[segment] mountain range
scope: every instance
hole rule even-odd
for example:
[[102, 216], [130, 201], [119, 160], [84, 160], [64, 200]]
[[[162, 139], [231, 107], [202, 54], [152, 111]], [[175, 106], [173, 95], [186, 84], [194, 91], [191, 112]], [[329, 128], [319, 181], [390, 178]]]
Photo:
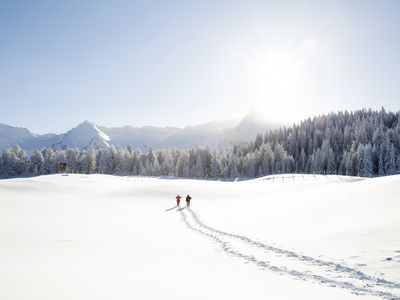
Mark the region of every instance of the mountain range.
[[239, 142], [243, 142], [253, 140], [258, 133], [265, 133], [265, 131], [278, 127], [278, 124], [266, 121], [262, 116], [254, 112], [251, 112], [243, 118], [238, 120], [216, 121], [184, 128], [147, 126], [139, 127], [126, 126], [120, 127], [107, 127], [99, 125], [89, 121], [85, 121], [63, 134], [35, 134], [24, 128], [13, 127], [5, 124], [0, 124], [0, 150], [17, 145], [29, 153], [45, 147], [51, 147], [55, 149], [62, 149], [72, 147], [76, 147], [82, 149], [93, 147], [109, 147], [110, 145], [129, 146], [145, 150], [151, 148], [188, 148], [208, 145], [214, 147]]

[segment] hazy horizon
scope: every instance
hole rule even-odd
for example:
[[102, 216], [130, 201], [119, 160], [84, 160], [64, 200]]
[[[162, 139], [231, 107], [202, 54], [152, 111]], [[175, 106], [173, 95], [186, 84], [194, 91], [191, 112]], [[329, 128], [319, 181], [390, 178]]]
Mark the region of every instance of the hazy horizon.
[[[35, 134], [47, 134], [52, 133], [57, 134], [61, 134], [85, 122], [95, 123], [97, 126], [101, 126], [111, 128], [119, 128], [127, 126], [135, 127], [136, 128], [147, 127], [174, 128], [178, 128], [182, 129], [193, 126], [197, 126], [215, 122], [229, 122], [240, 121], [246, 117], [253, 115], [257, 112], [253, 111], [249, 111], [248, 113], [239, 118], [230, 119], [212, 120], [207, 121], [202, 123], [190, 124], [185, 125], [181, 126], [164, 125], [142, 124], [143, 125], [121, 124], [107, 125], [103, 124], [108, 122], [107, 121], [103, 122], [94, 122], [93, 120], [87, 119], [82, 120], [75, 124], [70, 128], [68, 128], [64, 131], [57, 132], [53, 130], [53, 132], [50, 127], [47, 131], [43, 132], [35, 132], [30, 129], [31, 128], [16, 125], [14, 124], [8, 124], [0, 122], [0, 124], [7, 125], [13, 127], [21, 128], [25, 128]], [[259, 114], [258, 118], [262, 116], [265, 121], [269, 121], [266, 118]]]
[[27, 129], [32, 133], [41, 135], [46, 134], [63, 134], [85, 122], [93, 123], [99, 126], [110, 128], [120, 128], [128, 126], [136, 128], [150, 127], [169, 128], [175, 128], [184, 129], [188, 127], [192, 127], [204, 125], [209, 123], [220, 122], [241, 122], [244, 118], [254, 116], [259, 120], [263, 120], [267, 124], [274, 126], [280, 127], [285, 126], [291, 126], [294, 124], [298, 125], [309, 118], [313, 119], [314, 117], [318, 117], [324, 115], [328, 115], [332, 113], [341, 113], [346, 111], [350, 113], [358, 111], [367, 110], [379, 111], [383, 108], [387, 112], [399, 113], [400, 110], [389, 110], [382, 106], [380, 109], [364, 108], [353, 110], [345, 110], [331, 111], [314, 115], [305, 117], [297, 121], [289, 122], [282, 122], [274, 120], [275, 121], [270, 120], [260, 113], [256, 111], [250, 110], [246, 114], [239, 118], [229, 119], [211, 120], [200, 123], [193, 124], [189, 124], [182, 126], [163, 125], [143, 124], [142, 125], [122, 124], [104, 125], [108, 122], [94, 122], [93, 120], [87, 119], [79, 121], [75, 124], [63, 131], [55, 131], [50, 128], [44, 132], [36, 132], [32, 130], [28, 127], [19, 126], [14, 124], [7, 124], [0, 122], [0, 124], [18, 128], [23, 128]]
[[257, 110], [269, 120], [291, 124], [313, 116], [346, 110], [373, 109], [399, 110], [400, 86], [400, 64], [398, 56], [400, 49], [400, 21], [397, 16], [400, 6], [398, 1], [377, 2], [373, 1], [229, 1], [193, 3], [182, 2], [94, 1], [59, 3], [44, 0], [32, 2], [8, 1], [0, 3], [0, 37], [4, 46], [0, 48], [0, 123], [18, 127], [24, 127], [37, 134], [65, 132], [85, 120], [108, 127], [133, 126], [185, 127], [220, 120], [240, 119], [251, 110]]

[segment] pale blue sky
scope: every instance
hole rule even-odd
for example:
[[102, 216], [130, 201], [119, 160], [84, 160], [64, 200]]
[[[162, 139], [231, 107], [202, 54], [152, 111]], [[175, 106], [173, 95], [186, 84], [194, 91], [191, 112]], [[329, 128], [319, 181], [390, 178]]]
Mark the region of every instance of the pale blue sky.
[[242, 117], [251, 109], [256, 109], [268, 117], [290, 122], [330, 111], [360, 109], [364, 107], [378, 109], [383, 106], [389, 110], [400, 110], [400, 1], [168, 1], [36, 1], [0, 0], [0, 123], [28, 128], [35, 133], [64, 132], [86, 119], [107, 126], [133, 125], [184, 126], [211, 121]]

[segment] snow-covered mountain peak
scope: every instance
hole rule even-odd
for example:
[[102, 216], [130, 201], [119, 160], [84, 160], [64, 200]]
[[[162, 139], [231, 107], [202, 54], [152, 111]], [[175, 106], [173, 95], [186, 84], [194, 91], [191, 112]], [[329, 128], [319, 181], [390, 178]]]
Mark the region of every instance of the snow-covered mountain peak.
[[245, 115], [241, 121], [242, 123], [245, 122], [251, 122], [256, 123], [254, 122], [261, 123], [267, 123], [267, 118], [260, 112], [254, 109], [252, 109]]
[[104, 147], [109, 147], [110, 137], [98, 128], [98, 127], [95, 123], [88, 121], [84, 121], [77, 126], [66, 133], [62, 135], [60, 141], [53, 146], [62, 148], [75, 147], [81, 148], [81, 149], [93, 147], [99, 148]]
[[102, 139], [106, 141], [110, 141], [110, 137], [98, 128], [98, 126], [93, 122], [92, 122], [85, 120], [85, 121], [81, 123], [76, 127], [65, 134], [68, 135], [78, 135], [82, 137], [92, 137], [97, 136]]

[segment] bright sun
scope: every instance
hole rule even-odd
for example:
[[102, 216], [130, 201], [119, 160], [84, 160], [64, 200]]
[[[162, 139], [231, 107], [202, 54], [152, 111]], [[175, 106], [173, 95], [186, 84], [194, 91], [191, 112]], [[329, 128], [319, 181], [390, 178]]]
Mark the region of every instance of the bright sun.
[[294, 107], [293, 103], [296, 98], [296, 93], [301, 83], [302, 78], [301, 69], [291, 58], [284, 53], [274, 53], [266, 58], [266, 61], [261, 64], [259, 68], [258, 81], [261, 98], [258, 102], [257, 105], [269, 119], [279, 118], [280, 120], [292, 118], [291, 112]]
[[247, 60], [252, 65], [250, 75], [252, 79], [254, 89], [253, 94], [254, 99], [250, 100], [253, 107], [259, 110], [265, 115], [270, 118], [283, 118], [281, 117], [291, 118], [291, 113], [295, 114], [296, 103], [301, 93], [304, 93], [306, 83], [309, 75], [307, 71], [309, 69], [310, 59], [315, 51], [315, 39], [306, 39], [297, 47], [284, 47], [276, 45], [271, 46], [260, 49], [251, 55], [247, 56]]
[[276, 99], [278, 99], [290, 92], [298, 85], [301, 79], [301, 72], [300, 67], [296, 61], [286, 53], [281, 52], [279, 53], [270, 53], [258, 64], [258, 74], [256, 74], [259, 82], [265, 90], [268, 95]]

